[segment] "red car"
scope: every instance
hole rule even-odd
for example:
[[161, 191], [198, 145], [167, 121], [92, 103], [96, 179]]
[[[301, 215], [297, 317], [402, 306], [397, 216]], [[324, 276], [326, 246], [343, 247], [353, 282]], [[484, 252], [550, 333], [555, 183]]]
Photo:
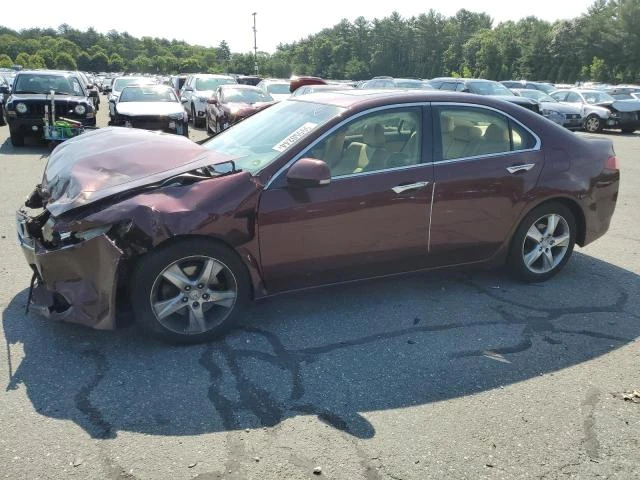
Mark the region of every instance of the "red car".
[[228, 85], [221, 85], [215, 92], [213, 96], [209, 99], [205, 114], [207, 132], [217, 134], [234, 124], [273, 104], [274, 100], [269, 94], [254, 86], [237, 84], [232, 84]]
[[523, 281], [541, 282], [558, 273], [570, 258], [575, 244], [586, 246], [607, 232], [618, 195], [620, 171], [610, 140], [582, 138], [522, 107], [490, 97], [449, 92], [355, 90], [305, 95], [273, 105], [199, 146], [183, 137], [130, 129], [106, 128], [84, 134], [57, 147], [49, 158], [42, 181], [25, 203], [42, 211], [34, 217], [18, 211], [18, 238], [35, 275], [30, 307], [48, 317], [105, 329], [116, 327], [116, 292], [129, 292], [136, 320], [150, 332], [172, 342], [192, 343], [212, 339], [240, 320], [249, 301], [282, 292], [406, 272], [459, 265], [507, 266]]

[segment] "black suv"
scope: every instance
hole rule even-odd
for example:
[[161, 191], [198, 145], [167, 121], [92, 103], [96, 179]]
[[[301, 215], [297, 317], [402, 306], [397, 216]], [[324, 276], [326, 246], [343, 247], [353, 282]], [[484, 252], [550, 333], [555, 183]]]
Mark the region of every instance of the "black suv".
[[525, 97], [517, 96], [506, 87], [500, 83], [490, 80], [441, 77], [433, 79], [427, 82], [436, 89], [471, 93], [496, 97], [519, 105], [540, 114], [539, 102]]
[[5, 114], [9, 127], [12, 144], [16, 147], [24, 146], [24, 136], [34, 136], [42, 138], [45, 114], [45, 105], [51, 107], [52, 93], [54, 102], [56, 119], [64, 118], [80, 122], [85, 126], [96, 126], [96, 121], [93, 100], [82, 82], [75, 73], [59, 71], [21, 71], [16, 75], [13, 85], [12, 91], [5, 104]]

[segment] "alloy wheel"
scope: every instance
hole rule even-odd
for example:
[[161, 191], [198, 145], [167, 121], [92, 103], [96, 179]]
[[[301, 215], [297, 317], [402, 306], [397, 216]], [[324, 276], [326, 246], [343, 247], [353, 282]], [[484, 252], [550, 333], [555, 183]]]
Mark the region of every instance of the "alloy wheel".
[[571, 240], [571, 234], [569, 225], [566, 219], [562, 216], [556, 213], [550, 213], [539, 218], [532, 224], [525, 235], [522, 247], [522, 258], [527, 269], [536, 274], [544, 274], [549, 272], [561, 263], [567, 253]]
[[598, 132], [600, 129], [600, 119], [596, 116], [594, 115], [587, 118], [585, 125], [587, 131], [592, 132]]
[[153, 284], [150, 295], [151, 308], [158, 322], [170, 331], [181, 334], [194, 335], [205, 333], [222, 324], [233, 309], [238, 295], [238, 288], [236, 279], [229, 267], [219, 260], [208, 256], [191, 256], [183, 258], [172, 263], [159, 273]]

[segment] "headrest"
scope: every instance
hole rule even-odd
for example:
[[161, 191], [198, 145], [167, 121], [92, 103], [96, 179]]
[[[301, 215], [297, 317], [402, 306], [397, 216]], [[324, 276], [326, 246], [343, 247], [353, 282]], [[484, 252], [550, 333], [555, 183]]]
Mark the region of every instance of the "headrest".
[[468, 142], [482, 138], [482, 133], [480, 129], [476, 127], [467, 125], [456, 125], [453, 131], [453, 135], [455, 140], [464, 141]]
[[385, 141], [384, 129], [381, 124], [376, 123], [374, 124], [367, 124], [364, 129], [363, 136], [363, 142], [368, 145], [373, 147], [378, 148], [384, 147]]
[[483, 137], [488, 141], [495, 142], [508, 142], [509, 138], [507, 129], [499, 126], [495, 124], [490, 124], [486, 129]]
[[446, 115], [442, 115], [440, 119], [441, 123], [441, 129], [442, 133], [450, 133], [454, 130], [455, 124], [453, 118]]

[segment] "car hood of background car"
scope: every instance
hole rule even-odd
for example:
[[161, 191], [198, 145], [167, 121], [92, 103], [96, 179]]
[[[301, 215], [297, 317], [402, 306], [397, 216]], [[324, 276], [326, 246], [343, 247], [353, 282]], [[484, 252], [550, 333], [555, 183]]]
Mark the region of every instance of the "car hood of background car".
[[140, 116], [155, 115], [162, 116], [175, 115], [184, 113], [184, 108], [182, 104], [175, 102], [119, 102], [116, 107], [117, 113], [126, 116]]
[[271, 101], [269, 102], [257, 102], [252, 104], [235, 102], [229, 103], [224, 105], [224, 108], [231, 113], [235, 115], [241, 116], [245, 114], [256, 112], [265, 108], [275, 103], [276, 102]]
[[[52, 98], [51, 95], [39, 94], [12, 94], [10, 99], [13, 103], [22, 102], [20, 101], [29, 102], [40, 101], [44, 102], [46, 101], [50, 102]], [[57, 94], [53, 97], [57, 103], [70, 102], [75, 104], [79, 102], [85, 102], [86, 104], [87, 99], [82, 95], [61, 95]]]
[[109, 127], [82, 134], [59, 145], [52, 153], [45, 168], [41, 187], [43, 200], [52, 215], [57, 216], [71, 210], [120, 193], [149, 185], [198, 168], [234, 159], [209, 150], [181, 136], [117, 127]]
[[493, 98], [497, 98], [498, 99], [507, 101], [521, 105], [534, 105], [539, 103], [529, 98], [507, 95], [489, 95]]
[[558, 102], [547, 102], [543, 101], [539, 103], [541, 104], [541, 108], [550, 110], [554, 110], [561, 113], [568, 114], [581, 114], [581, 108], [577, 106], [570, 104], [565, 104]]
[[594, 105], [596, 105], [608, 108], [611, 107], [616, 110], [620, 112], [629, 112], [640, 111], [640, 100], [617, 100], [612, 102], [611, 101], [598, 103]]

